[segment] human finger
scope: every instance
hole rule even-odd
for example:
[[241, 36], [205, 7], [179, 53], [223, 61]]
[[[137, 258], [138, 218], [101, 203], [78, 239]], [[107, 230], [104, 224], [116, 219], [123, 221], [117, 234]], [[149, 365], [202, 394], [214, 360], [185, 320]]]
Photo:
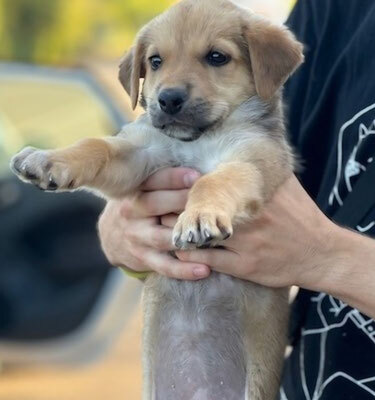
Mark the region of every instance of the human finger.
[[163, 215], [160, 220], [162, 225], [167, 227], [172, 228], [174, 227], [177, 221], [178, 215], [171, 213], [172, 214]]
[[162, 190], [150, 192], [143, 192], [136, 198], [133, 204], [133, 215], [146, 217], [159, 216], [172, 213], [179, 213], [183, 211], [187, 201], [188, 193], [188, 189], [184, 189], [182, 190]]
[[165, 168], [158, 171], [149, 177], [141, 186], [141, 190], [145, 191], [168, 190], [176, 190], [181, 189], [190, 188], [200, 175], [197, 171], [187, 168]]
[[210, 272], [210, 268], [206, 265], [198, 263], [188, 262], [183, 262], [175, 258], [168, 254], [159, 253], [155, 252], [149, 252], [145, 258], [145, 262], [149, 265], [151, 269], [165, 276], [176, 279], [187, 280], [196, 280], [205, 278], [209, 276]]

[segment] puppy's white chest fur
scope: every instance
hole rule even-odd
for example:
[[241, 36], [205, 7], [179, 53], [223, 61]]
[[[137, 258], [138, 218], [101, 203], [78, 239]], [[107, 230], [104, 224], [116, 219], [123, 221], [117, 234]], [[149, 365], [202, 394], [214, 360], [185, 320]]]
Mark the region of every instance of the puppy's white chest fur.
[[206, 138], [201, 138], [194, 142], [179, 144], [173, 143], [172, 152], [173, 156], [177, 163], [177, 164], [181, 166], [194, 168], [205, 174], [214, 170], [217, 166], [219, 164], [223, 162], [233, 154], [233, 149], [229, 149], [224, 143], [222, 144], [218, 143], [218, 141], [211, 137]]
[[[155, 171], [160, 168], [168, 166], [181, 166], [194, 168], [205, 174], [214, 170], [220, 164], [234, 159], [238, 161], [244, 160], [248, 161], [264, 143], [268, 141], [269, 126], [268, 130], [259, 123], [263, 114], [267, 112], [266, 105], [259, 98], [255, 97], [245, 102], [232, 113], [221, 126], [202, 134], [197, 140], [186, 142], [165, 135], [162, 130], [152, 127], [147, 115], [142, 116], [134, 123], [125, 126], [118, 136], [123, 136], [134, 145], [147, 151], [147, 156], [137, 156], [138, 160], [148, 160], [149, 167], [145, 166], [147, 170], [151, 168]], [[275, 120], [274, 125], [278, 124], [279, 120]]]

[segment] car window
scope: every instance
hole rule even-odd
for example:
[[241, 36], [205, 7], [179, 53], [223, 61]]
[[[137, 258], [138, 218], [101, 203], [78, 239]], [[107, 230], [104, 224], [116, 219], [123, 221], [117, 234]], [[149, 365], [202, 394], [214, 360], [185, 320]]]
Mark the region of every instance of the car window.
[[8, 164], [11, 156], [23, 147], [27, 145], [43, 148], [52, 148], [65, 146], [85, 137], [96, 137], [115, 134], [122, 122], [118, 112], [95, 82], [86, 74], [79, 70], [71, 70], [67, 71], [49, 68], [28, 67], [30, 68], [13, 69], [8, 71], [0, 68], [0, 176], [9, 172]]

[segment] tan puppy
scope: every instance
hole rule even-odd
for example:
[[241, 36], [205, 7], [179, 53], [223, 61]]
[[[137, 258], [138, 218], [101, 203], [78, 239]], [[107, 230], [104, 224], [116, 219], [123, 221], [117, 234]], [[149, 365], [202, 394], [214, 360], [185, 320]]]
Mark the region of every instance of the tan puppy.
[[[233, 225], [254, 217], [278, 187], [293, 171], [293, 156], [285, 137], [280, 92], [281, 85], [303, 60], [302, 47], [287, 30], [235, 6], [227, 0], [183, 0], [142, 28], [134, 45], [120, 66], [120, 80], [136, 106], [139, 93], [140, 78], [144, 78], [141, 103], [147, 112], [133, 123], [126, 125], [116, 138], [87, 139], [65, 149], [46, 151], [26, 148], [12, 159], [12, 167], [19, 177], [46, 190], [73, 190], [84, 186], [109, 198], [117, 198], [134, 193], [142, 182], [153, 172], [168, 165], [193, 167], [205, 174], [191, 189], [186, 209], [179, 217], [173, 233], [174, 246], [181, 249], [219, 244], [233, 233]], [[273, 400], [277, 394], [285, 346], [288, 309], [288, 290], [270, 289], [214, 272], [209, 278], [198, 282], [183, 282], [152, 274], [146, 279], [144, 295], [144, 399], [172, 400]]]

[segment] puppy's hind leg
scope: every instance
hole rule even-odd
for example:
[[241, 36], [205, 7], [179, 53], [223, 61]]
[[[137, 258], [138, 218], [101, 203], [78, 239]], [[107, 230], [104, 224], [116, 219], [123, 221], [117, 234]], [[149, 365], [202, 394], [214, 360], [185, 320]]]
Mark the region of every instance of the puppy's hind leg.
[[288, 314], [288, 289], [264, 289], [263, 290], [271, 292], [271, 300], [266, 309], [260, 310], [252, 310], [249, 316], [249, 325], [246, 340], [248, 354], [247, 369], [247, 385], [246, 400], [275, 400], [279, 390], [287, 338]]

